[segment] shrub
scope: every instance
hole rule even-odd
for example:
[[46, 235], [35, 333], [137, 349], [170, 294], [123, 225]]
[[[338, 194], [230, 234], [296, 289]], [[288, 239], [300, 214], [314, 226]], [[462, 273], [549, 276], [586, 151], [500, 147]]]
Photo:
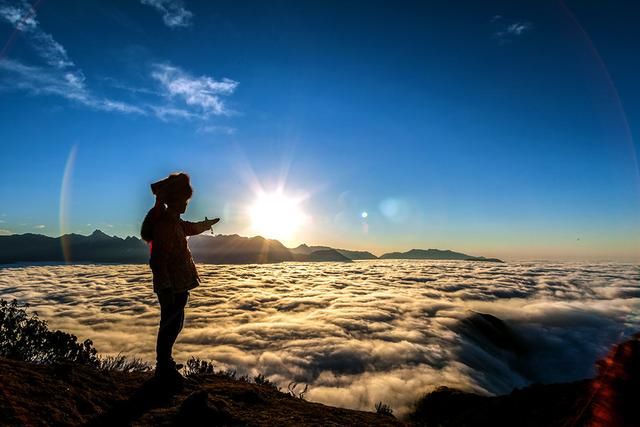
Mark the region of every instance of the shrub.
[[128, 373], [135, 372], [148, 372], [153, 368], [147, 363], [138, 358], [134, 358], [130, 359], [124, 355], [119, 354], [115, 356], [98, 357], [98, 364], [97, 368], [102, 371], [119, 371]]
[[72, 362], [94, 366], [98, 366], [97, 350], [93, 346], [92, 341], [88, 339], [79, 343], [76, 336], [59, 330], [52, 331], [48, 329], [46, 321], [40, 320], [36, 313], [29, 315], [26, 311], [28, 304], [19, 304], [15, 299], [10, 302], [0, 298], [0, 356], [18, 360], [44, 364], [60, 362]]
[[376, 412], [378, 415], [389, 416], [393, 416], [393, 409], [388, 405], [381, 401], [376, 404], [375, 405]]
[[215, 372], [213, 363], [211, 362], [202, 360], [198, 358], [191, 356], [188, 360], [183, 370], [185, 376], [190, 377], [207, 374], [212, 374]]
[[[215, 367], [212, 362], [203, 360], [193, 356], [187, 361], [183, 370], [184, 376], [191, 377], [205, 375], [213, 375], [240, 382], [251, 383], [251, 378], [248, 374], [238, 376], [236, 369], [219, 370], [215, 371]], [[281, 390], [276, 384], [267, 379], [264, 375], [259, 373], [257, 376], [253, 377], [253, 383], [260, 385], [269, 387], [279, 391]], [[302, 394], [306, 391], [306, 387]]]
[[274, 389], [275, 390], [280, 391], [280, 388], [274, 383], [268, 379], [262, 374], [258, 374], [258, 375], [254, 377], [254, 383], [260, 385], [266, 386]]
[[237, 381], [248, 383], [250, 382], [250, 377], [246, 374], [239, 376], [237, 376], [237, 371], [234, 369], [230, 369], [228, 370], [222, 370], [215, 372], [215, 375]]
[[236, 380], [237, 371], [234, 369], [228, 369], [226, 370], [220, 370], [215, 373], [218, 376], [224, 377], [232, 380]]

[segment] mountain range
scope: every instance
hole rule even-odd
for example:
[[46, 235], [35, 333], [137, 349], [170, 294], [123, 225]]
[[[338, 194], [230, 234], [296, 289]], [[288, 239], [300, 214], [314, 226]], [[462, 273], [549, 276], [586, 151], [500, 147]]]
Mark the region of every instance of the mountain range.
[[[99, 230], [87, 236], [76, 234], [67, 234], [60, 237], [51, 237], [32, 233], [0, 236], [0, 264], [43, 262], [94, 262], [117, 263], [147, 263], [149, 258], [149, 249], [146, 243], [140, 239], [131, 236], [124, 238], [110, 236]], [[375, 255], [369, 252], [333, 248], [326, 246], [310, 246], [302, 244], [294, 248], [286, 248], [279, 240], [267, 239], [260, 236], [246, 237], [236, 235], [218, 235], [212, 236], [203, 234], [189, 238], [189, 247], [196, 262], [214, 264], [235, 264], [268, 263], [291, 261], [310, 262], [350, 262], [356, 260], [378, 259]], [[379, 259], [422, 259], [503, 262], [499, 259], [472, 256], [448, 250], [428, 249], [413, 249], [407, 252], [395, 252], [382, 255]]]
[[425, 250], [421, 249], [412, 249], [406, 252], [395, 252], [383, 254], [379, 259], [419, 259], [442, 260], [457, 260], [474, 261], [497, 262], [503, 262], [502, 260], [495, 258], [487, 258], [479, 256], [472, 256], [448, 250], [430, 249]]

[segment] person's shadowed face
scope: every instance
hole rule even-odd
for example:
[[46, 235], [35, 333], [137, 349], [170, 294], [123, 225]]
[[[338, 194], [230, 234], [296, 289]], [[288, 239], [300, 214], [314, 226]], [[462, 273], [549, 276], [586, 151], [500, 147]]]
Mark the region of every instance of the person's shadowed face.
[[183, 214], [186, 210], [189, 201], [188, 199], [186, 200], [173, 200], [167, 203], [168, 208], [175, 212], [180, 213], [178, 214]]

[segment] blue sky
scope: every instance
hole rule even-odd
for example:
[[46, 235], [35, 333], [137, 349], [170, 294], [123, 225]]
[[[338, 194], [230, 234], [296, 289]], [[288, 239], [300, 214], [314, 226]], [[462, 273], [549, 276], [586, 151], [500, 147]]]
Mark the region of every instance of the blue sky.
[[185, 218], [223, 217], [217, 232], [251, 234], [246, 208], [255, 200], [257, 185], [269, 192], [282, 185], [286, 194], [304, 199], [301, 204], [309, 219], [291, 241], [384, 251], [436, 247], [507, 258], [640, 259], [640, 184], [635, 141], [640, 127], [640, 59], [638, 50], [640, 7], [631, 1], [589, 2], [404, 2], [208, 2], [157, 0], [102, 2], [0, 1], [0, 180], [0, 230], [2, 234], [36, 232], [52, 235], [101, 229], [110, 234], [137, 235], [142, 216], [154, 202], [148, 184], [177, 170], [190, 173], [196, 191]]

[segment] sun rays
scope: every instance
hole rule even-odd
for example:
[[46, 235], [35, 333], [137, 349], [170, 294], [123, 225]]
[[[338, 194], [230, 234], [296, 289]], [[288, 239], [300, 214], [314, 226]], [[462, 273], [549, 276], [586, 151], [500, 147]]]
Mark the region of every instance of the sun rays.
[[248, 208], [248, 212], [251, 223], [251, 228], [253, 232], [267, 238], [272, 238], [287, 242], [295, 238], [295, 233], [308, 221], [308, 217], [304, 212], [301, 205], [303, 197], [293, 197], [286, 194], [281, 190], [271, 193], [260, 192], [252, 205]]

